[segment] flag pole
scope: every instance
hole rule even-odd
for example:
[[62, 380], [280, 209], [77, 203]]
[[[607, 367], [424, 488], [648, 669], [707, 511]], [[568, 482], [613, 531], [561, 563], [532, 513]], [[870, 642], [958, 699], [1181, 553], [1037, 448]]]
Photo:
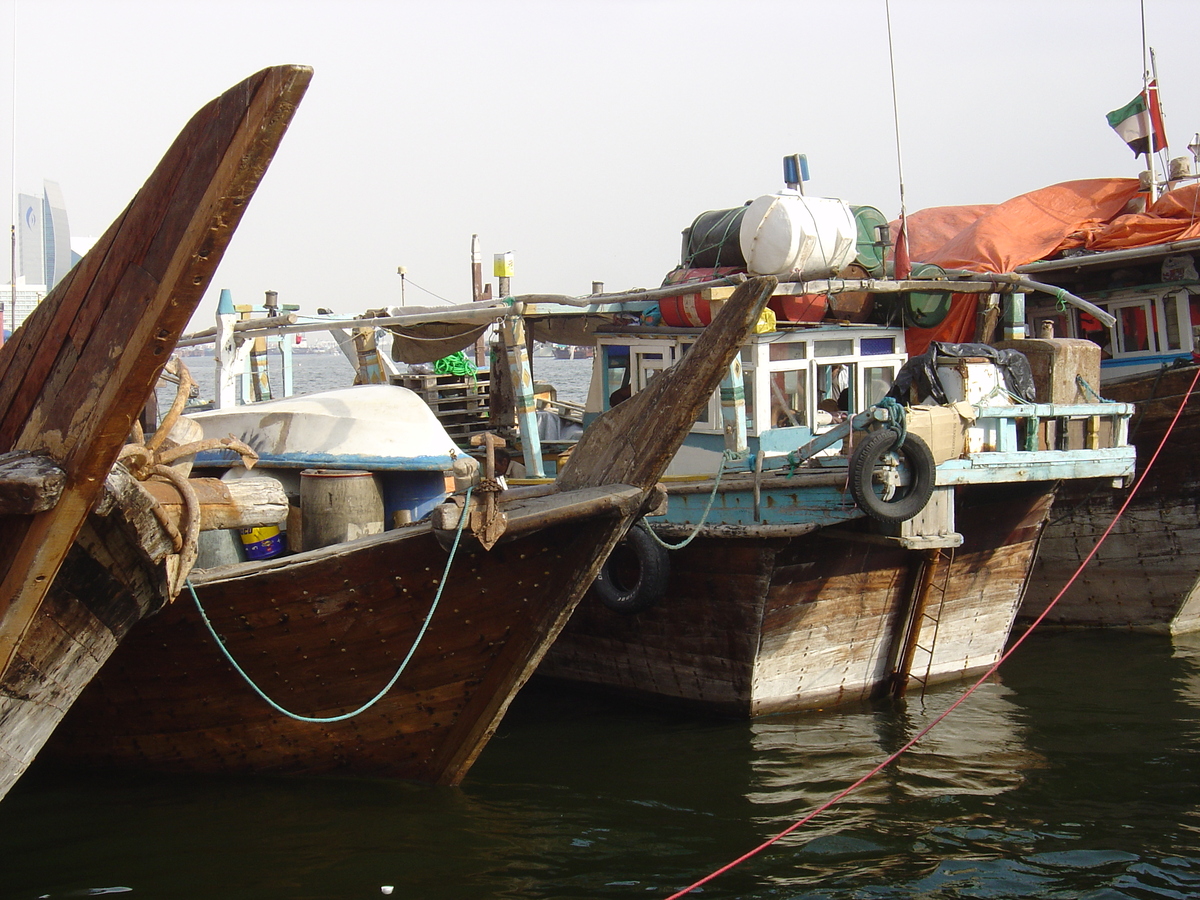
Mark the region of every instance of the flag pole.
[[[1159, 152], [1166, 155], [1160, 157], [1160, 162], [1163, 166], [1165, 180], [1169, 179], [1169, 146], [1161, 100], [1161, 87], [1157, 70], [1156, 55], [1153, 47], [1149, 47], [1149, 52], [1152, 80], [1155, 95], [1154, 104], [1151, 108], [1151, 113], [1157, 110], [1159, 123], [1162, 127], [1161, 132], [1164, 147]], [[1154, 138], [1152, 132], [1150, 147], [1153, 151]]]
[[1148, 206], [1155, 203], [1158, 197], [1158, 188], [1154, 165], [1153, 153], [1154, 137], [1154, 120], [1152, 110], [1153, 99], [1150, 95], [1150, 68], [1153, 58], [1153, 50], [1149, 51], [1151, 61], [1148, 65], [1147, 58], [1148, 46], [1146, 38], [1145, 5], [1143, 0], [1139, 4], [1140, 9], [1143, 64], [1143, 95], [1145, 108], [1141, 114], [1144, 118], [1145, 132], [1148, 136], [1145, 154], [1147, 170], [1149, 175], [1149, 201]]

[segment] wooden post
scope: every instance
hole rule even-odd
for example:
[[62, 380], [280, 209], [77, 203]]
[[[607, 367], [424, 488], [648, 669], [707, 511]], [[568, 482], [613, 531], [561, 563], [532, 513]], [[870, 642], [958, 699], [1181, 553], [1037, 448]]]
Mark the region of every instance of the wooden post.
[[[289, 397], [294, 394], [293, 345], [291, 335], [284, 334], [279, 336], [283, 374], [283, 397]], [[286, 305], [282, 307], [285, 312], [294, 312], [299, 310], [299, 305]]]
[[356, 353], [356, 373], [355, 384], [375, 384], [386, 383], [387, 379], [383, 372], [376, 342], [374, 327], [354, 328], [354, 345]]
[[237, 395], [235, 379], [238, 368], [238, 355], [239, 343], [235, 335], [234, 325], [239, 318], [232, 301], [231, 292], [227, 289], [222, 289], [217, 310], [215, 345], [215, 407], [219, 409], [231, 408], [237, 405]]
[[510, 429], [516, 427], [517, 422], [516, 418], [515, 401], [512, 380], [505, 353], [501, 350], [489, 355], [489, 417], [492, 429]]
[[743, 453], [748, 449], [747, 430], [743, 374], [740, 357], [735, 357], [729, 367], [720, 389], [721, 409], [726, 450], [737, 453]]
[[[243, 396], [252, 396], [254, 403], [272, 399], [269, 377], [268, 344], [266, 336], [261, 334], [252, 339], [251, 343], [250, 360], [250, 371], [248, 377], [250, 391], [243, 391]], [[242, 322], [252, 318], [253, 314], [252, 306], [241, 306], [237, 308], [241, 314]], [[271, 312], [269, 307], [267, 311], [269, 316]]]
[[[492, 300], [491, 284], [484, 285], [482, 279], [482, 259], [478, 235], [473, 233], [471, 246], [472, 262], [472, 298], [474, 302], [487, 302]], [[486, 333], [475, 342], [475, 362], [478, 368], [484, 368], [490, 366]]]
[[1003, 326], [1002, 331], [1003, 340], [1024, 340], [1026, 336], [1025, 293], [1014, 292], [1008, 296], [1008, 302], [1005, 306], [1002, 319]]
[[511, 381], [515, 388], [516, 410], [526, 470], [529, 477], [544, 477], [544, 472], [536, 414], [536, 403], [533, 390], [532, 377], [526, 349], [523, 318], [519, 315], [509, 315], [503, 320], [502, 333]]

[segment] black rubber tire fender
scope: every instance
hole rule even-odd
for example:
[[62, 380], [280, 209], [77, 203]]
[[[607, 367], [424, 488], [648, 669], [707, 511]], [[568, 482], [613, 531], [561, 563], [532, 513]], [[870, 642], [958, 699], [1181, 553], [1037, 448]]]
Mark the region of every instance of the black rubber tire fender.
[[874, 473], [886, 454], [892, 452], [899, 435], [891, 428], [883, 428], [868, 435], [854, 450], [849, 465], [849, 486], [851, 494], [857, 505], [870, 517], [884, 524], [898, 524], [911, 519], [923, 510], [932, 496], [936, 475], [936, 465], [928, 445], [919, 436], [908, 434], [898, 452], [903, 458], [902, 462], [909, 470], [912, 479], [906, 490], [889, 500], [884, 500], [874, 489]]
[[590, 589], [608, 609], [623, 613], [635, 613], [654, 605], [665, 595], [670, 571], [670, 562], [667, 550], [658, 543], [644, 522], [639, 521], [632, 526], [604, 564]]

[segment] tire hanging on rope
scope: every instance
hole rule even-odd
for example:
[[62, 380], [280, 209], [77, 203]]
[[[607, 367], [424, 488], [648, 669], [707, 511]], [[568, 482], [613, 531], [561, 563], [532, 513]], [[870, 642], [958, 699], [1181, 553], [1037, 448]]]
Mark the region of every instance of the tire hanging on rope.
[[[856, 503], [868, 516], [884, 524], [898, 524], [911, 519], [923, 510], [932, 496], [936, 475], [936, 468], [932, 453], [926, 443], [919, 437], [908, 433], [898, 450], [895, 445], [899, 439], [898, 433], [888, 427], [871, 433], [855, 448], [849, 464], [849, 490]], [[909, 484], [898, 487], [890, 496], [877, 492], [875, 482], [875, 470], [884, 463], [898, 464], [906, 470]]]
[[608, 609], [623, 613], [635, 613], [654, 605], [665, 595], [670, 569], [669, 553], [654, 538], [643, 520], [633, 525], [605, 562], [590, 589]]

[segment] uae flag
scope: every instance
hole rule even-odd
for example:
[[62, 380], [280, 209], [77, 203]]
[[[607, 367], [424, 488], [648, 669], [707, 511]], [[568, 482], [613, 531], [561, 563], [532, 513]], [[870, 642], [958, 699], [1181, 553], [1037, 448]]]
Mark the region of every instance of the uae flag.
[[1157, 152], [1167, 146], [1156, 81], [1151, 80], [1145, 90], [1126, 106], [1108, 113], [1107, 122], [1138, 156], [1152, 151]]

